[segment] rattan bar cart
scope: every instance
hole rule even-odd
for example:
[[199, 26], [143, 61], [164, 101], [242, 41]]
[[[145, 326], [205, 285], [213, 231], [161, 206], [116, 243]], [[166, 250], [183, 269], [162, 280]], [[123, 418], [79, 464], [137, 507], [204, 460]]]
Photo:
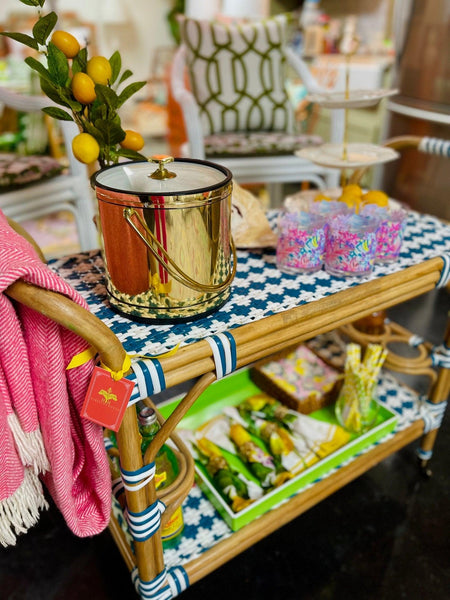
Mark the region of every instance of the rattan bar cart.
[[[450, 261], [450, 227], [438, 220], [414, 214], [405, 259], [390, 269], [380, 269], [366, 280], [337, 282], [319, 298], [302, 299], [302, 292], [298, 289], [298, 299], [290, 300], [285, 309], [271, 311], [259, 318], [245, 317], [242, 324], [228, 328], [225, 319], [221, 328], [230, 330], [236, 344], [236, 369], [242, 369], [263, 358], [324, 333], [341, 329], [362, 343], [376, 339], [385, 344], [392, 338], [408, 340], [412, 335], [393, 324], [380, 336], [364, 338], [354, 322], [447, 284]], [[310, 508], [393, 453], [414, 440], [421, 438], [419, 455], [426, 466], [440, 425], [435, 422], [425, 429], [426, 418], [418, 409], [413, 418], [387, 438], [320, 480], [236, 532], [229, 532], [222, 539], [181, 564], [187, 583], [191, 585], [216, 569], [221, 565]], [[94, 316], [64, 298], [21, 282], [15, 284], [7, 291], [11, 297], [38, 310], [77, 332], [98, 350], [103, 362], [113, 370], [120, 370], [129, 341], [128, 332], [137, 327], [141, 343], [155, 335], [158, 327], [137, 324], [115, 316], [108, 308], [104, 297], [98, 297], [98, 279], [92, 283], [84, 276], [93, 269], [97, 273], [100, 259], [96, 251], [55, 261], [50, 265], [86, 297]], [[164, 373], [166, 389], [193, 380], [192, 386], [177, 408], [165, 422], [145, 456], [146, 462], [151, 462], [160, 447], [171, 435], [185, 459], [183, 471], [165, 499], [167, 508], [162, 518], [163, 524], [190, 492], [194, 477], [192, 462], [174, 431], [180, 420], [207, 387], [216, 380], [216, 368], [210, 344], [203, 338], [212, 332], [205, 326], [205, 331], [194, 341], [182, 344], [174, 354], [159, 359]], [[159, 530], [144, 542], [131, 542], [123, 523], [114, 512], [110, 524], [110, 530], [129, 570], [142, 581], [151, 582], [166, 570]], [[390, 353], [386, 366], [393, 369], [420, 369], [432, 375], [428, 404], [444, 408], [450, 387], [450, 373], [448, 357], [450, 342], [450, 328], [447, 328], [440, 353], [425, 343], [420, 345], [420, 356], [411, 363]], [[122, 468], [132, 472], [143, 467], [135, 408], [134, 404], [128, 408], [117, 437]], [[153, 479], [139, 491], [126, 490], [127, 507], [138, 514], [158, 499]], [[240, 252], [239, 263], [267, 261], [267, 256]], [[239, 286], [249, 275], [245, 268], [237, 277], [235, 294], [239, 295]], [[207, 322], [217, 328], [220, 312]], [[444, 359], [433, 369], [437, 355]], [[163, 337], [171, 334], [164, 325]], [[205, 323], [203, 319], [195, 323], [197, 328]], [[148, 401], [158, 403], [157, 395]]]

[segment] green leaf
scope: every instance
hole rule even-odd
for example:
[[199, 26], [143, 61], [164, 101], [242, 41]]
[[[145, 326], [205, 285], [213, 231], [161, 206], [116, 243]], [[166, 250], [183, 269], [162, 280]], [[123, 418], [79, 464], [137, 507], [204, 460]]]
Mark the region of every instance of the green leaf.
[[111, 110], [115, 111], [118, 105], [119, 100], [117, 95], [115, 91], [111, 89], [107, 86], [100, 84], [95, 84], [95, 90], [97, 97], [98, 101], [105, 104]]
[[37, 7], [40, 6], [42, 7], [45, 1], [46, 0], [19, 0], [24, 4], [29, 6], [33, 6]]
[[34, 38], [39, 44], [44, 45], [46, 42], [48, 37], [54, 28], [56, 24], [58, 18], [55, 12], [51, 12], [38, 20], [33, 27], [33, 30], [32, 30]]
[[97, 119], [94, 124], [97, 129], [101, 131], [103, 139], [105, 140], [105, 144], [109, 146], [119, 143], [125, 138], [125, 133], [121, 127], [107, 119], [103, 120]]
[[118, 99], [119, 101], [117, 108], [118, 108], [124, 104], [124, 102], [141, 89], [147, 84], [144, 80], [140, 82], [136, 82], [128, 85], [120, 94]]
[[133, 72], [131, 70], [127, 69], [128, 70], [125, 70], [121, 76], [119, 81], [119, 85], [128, 78], [133, 75]]
[[67, 85], [69, 76], [69, 67], [68, 60], [62, 51], [57, 48], [51, 41], [48, 46], [48, 52], [47, 59], [49, 72], [52, 79], [55, 84], [65, 87]]
[[40, 81], [41, 89], [48, 98], [58, 104], [65, 106], [69, 106], [65, 99], [64, 95], [61, 89], [56, 86], [51, 82], [41, 76]]
[[119, 114], [115, 113], [115, 115], [110, 117], [111, 122], [115, 123], [116, 125], [121, 126], [121, 120]]
[[72, 62], [72, 71], [75, 75], [76, 72], [86, 72], [87, 64], [87, 48], [84, 46], [74, 58]]
[[116, 153], [117, 155], [122, 157], [127, 158], [134, 160], [143, 160], [147, 161], [149, 159], [148, 158], [141, 154], [135, 151], [121, 148], [121, 149], [117, 150]]
[[41, 62], [32, 57], [25, 58], [25, 62], [29, 67], [38, 72], [39, 76], [44, 79], [51, 83], [52, 83], [52, 79], [49, 72]]
[[26, 34], [21, 33], [7, 32], [0, 32], [0, 35], [10, 38], [31, 48], [35, 50], [39, 50], [38, 42], [32, 37]]
[[115, 82], [120, 72], [122, 64], [121, 57], [120, 53], [117, 51], [112, 55], [109, 60], [111, 67], [112, 73], [110, 81], [111, 86], [114, 82]]
[[59, 92], [64, 99], [65, 104], [70, 107], [73, 112], [81, 112], [83, 109], [83, 105], [73, 98], [71, 91], [68, 87], [60, 87]]
[[97, 98], [91, 106], [90, 111], [90, 117], [91, 121], [95, 122], [95, 120], [100, 119], [106, 119], [108, 115], [108, 108], [105, 103], [100, 102]]
[[72, 116], [65, 111], [57, 107], [47, 107], [42, 109], [44, 113], [45, 113], [53, 118], [60, 120], [69, 121], [73, 121], [73, 120]]
[[105, 139], [104, 138], [103, 132], [88, 121], [83, 121], [83, 129], [88, 133], [95, 137], [99, 144], [103, 144], [107, 143]]

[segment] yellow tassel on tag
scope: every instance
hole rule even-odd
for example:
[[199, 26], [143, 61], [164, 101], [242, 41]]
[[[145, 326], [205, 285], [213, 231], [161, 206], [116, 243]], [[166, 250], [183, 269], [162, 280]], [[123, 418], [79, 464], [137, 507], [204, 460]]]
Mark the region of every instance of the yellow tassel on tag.
[[97, 355], [97, 351], [92, 346], [82, 352], [77, 354], [72, 358], [70, 362], [66, 368], [68, 370], [78, 367], [86, 363]]
[[123, 368], [119, 371], [114, 371], [110, 369], [102, 363], [101, 362], [101, 367], [110, 373], [112, 377], [115, 381], [117, 381], [123, 378], [126, 372], [130, 369], [131, 365], [131, 357], [127, 354], [126, 353], [122, 367]]
[[[181, 343], [178, 343], [174, 348], [162, 354], [156, 355], [144, 355], [136, 354], [132, 355], [126, 354], [124, 360], [121, 371], [113, 371], [101, 363], [101, 367], [111, 373], [112, 378], [117, 381], [123, 378], [125, 373], [131, 368], [131, 358], [138, 358], [147, 359], [162, 358], [172, 356], [178, 349]], [[97, 352], [92, 346], [80, 353], [79, 353], [72, 358], [69, 364], [66, 368], [68, 370], [81, 366], [96, 356]]]

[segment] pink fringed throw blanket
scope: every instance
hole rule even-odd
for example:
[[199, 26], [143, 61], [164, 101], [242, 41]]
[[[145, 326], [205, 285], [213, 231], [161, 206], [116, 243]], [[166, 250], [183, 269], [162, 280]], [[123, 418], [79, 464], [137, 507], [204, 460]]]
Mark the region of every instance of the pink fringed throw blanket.
[[78, 536], [89, 536], [101, 532], [108, 524], [111, 505], [111, 482], [101, 427], [79, 416], [93, 367], [92, 361], [67, 372], [66, 367], [74, 355], [86, 349], [87, 345], [81, 338], [34, 310], [13, 302], [4, 292], [14, 282], [21, 279], [47, 289], [62, 293], [86, 308], [86, 303], [73, 288], [41, 262], [31, 245], [11, 229], [0, 210], [0, 543], [5, 546], [15, 543], [17, 534], [24, 532], [38, 521], [40, 510], [47, 506], [40, 481], [39, 474], [71, 530]]

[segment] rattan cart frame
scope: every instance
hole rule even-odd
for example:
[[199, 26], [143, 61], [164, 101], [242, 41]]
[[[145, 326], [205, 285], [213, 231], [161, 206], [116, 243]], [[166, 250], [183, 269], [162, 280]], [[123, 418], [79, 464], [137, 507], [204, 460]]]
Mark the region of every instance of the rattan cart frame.
[[[243, 367], [273, 353], [309, 339], [319, 334], [341, 327], [352, 328], [351, 323], [369, 315], [375, 311], [384, 310], [434, 289], [440, 277], [444, 261], [437, 257], [398, 273], [365, 283], [322, 299], [309, 305], [290, 310], [232, 330], [237, 346], [237, 367]], [[427, 452], [432, 449], [438, 430], [434, 429], [422, 437], [425, 423], [419, 420], [387, 441], [377, 445], [347, 465], [235, 533], [190, 563], [183, 565], [192, 585], [230, 559], [304, 512], [407, 444], [421, 437], [421, 448]], [[17, 301], [32, 307], [79, 334], [99, 351], [102, 361], [112, 370], [121, 370], [125, 353], [122, 344], [111, 330], [96, 317], [62, 296], [20, 281], [8, 288], [8, 294]], [[215, 365], [209, 344], [203, 340], [182, 348], [173, 356], [161, 359], [168, 388], [192, 378], [196, 381], [176, 410], [163, 425], [145, 460], [152, 461], [159, 448], [173, 432], [177, 424], [199, 396], [215, 379]], [[130, 571], [137, 565], [141, 579], [148, 581], [156, 577], [165, 567], [159, 532], [144, 543], [135, 542], [133, 552], [117, 522], [113, 518], [109, 528]], [[134, 470], [143, 467], [135, 409], [132, 405], [126, 412], [118, 437], [121, 461], [125, 469]], [[136, 492], [126, 491], [128, 507], [139, 512], [157, 498], [153, 479], [146, 487]], [[440, 368], [431, 386], [430, 400], [437, 404], [446, 401], [450, 388], [450, 369]], [[192, 482], [192, 471], [177, 492], [172, 511], [187, 493]], [[426, 354], [421, 358], [424, 368], [430, 367], [430, 358]], [[450, 328], [447, 327], [444, 343], [450, 347]], [[391, 354], [390, 363], [395, 368], [398, 360]], [[361, 334], [355, 333], [359, 341], [363, 341]], [[399, 332], [396, 328], [393, 335], [398, 337]]]

